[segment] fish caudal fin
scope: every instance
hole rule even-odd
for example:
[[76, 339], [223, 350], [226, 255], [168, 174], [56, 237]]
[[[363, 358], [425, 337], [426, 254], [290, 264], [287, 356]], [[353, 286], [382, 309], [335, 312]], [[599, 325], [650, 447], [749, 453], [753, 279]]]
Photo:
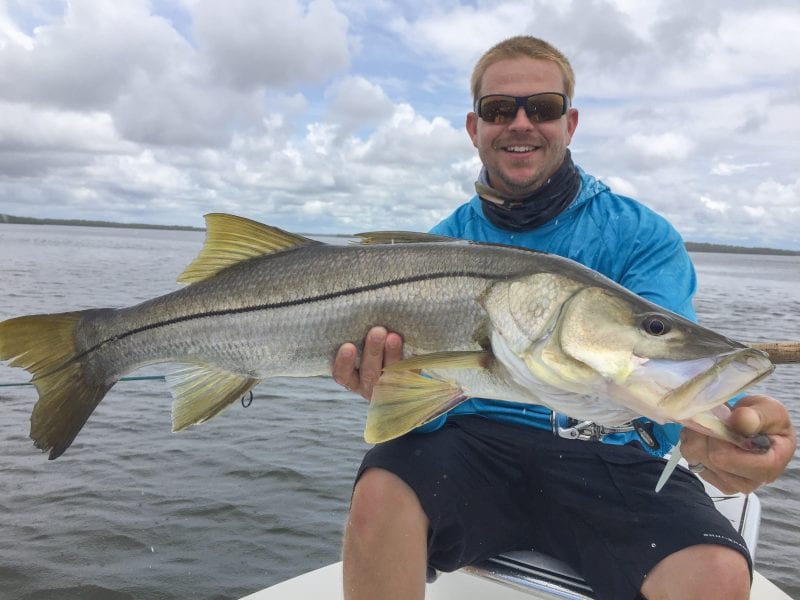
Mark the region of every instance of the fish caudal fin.
[[55, 459], [67, 449], [99, 403], [116, 380], [105, 381], [98, 384], [87, 380], [78, 357], [79, 350], [76, 346], [75, 330], [85, 312], [25, 316], [0, 322], [0, 360], [10, 361], [10, 366], [24, 368], [30, 372], [39, 397], [32, 414], [30, 436], [38, 448], [49, 452], [49, 459]]
[[205, 366], [189, 366], [165, 377], [166, 381], [174, 398], [172, 414], [172, 432], [181, 430], [192, 425], [202, 423], [211, 419], [244, 395], [260, 382], [257, 379]]
[[412, 371], [402, 371], [388, 370], [382, 375], [374, 389], [368, 413], [364, 436], [366, 442], [376, 444], [396, 438], [438, 417], [467, 399], [460, 388], [448, 382], [424, 376]]

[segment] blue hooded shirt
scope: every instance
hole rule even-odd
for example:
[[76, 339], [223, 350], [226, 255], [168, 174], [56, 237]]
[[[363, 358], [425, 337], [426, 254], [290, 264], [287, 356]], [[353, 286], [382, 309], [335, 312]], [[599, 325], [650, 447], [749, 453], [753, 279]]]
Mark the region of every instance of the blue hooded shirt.
[[[480, 198], [476, 195], [431, 229], [430, 233], [475, 241], [513, 245], [567, 257], [590, 267], [644, 298], [694, 321], [696, 317], [691, 301], [696, 289], [696, 274], [681, 237], [667, 220], [637, 201], [614, 193], [604, 184], [578, 167], [581, 180], [580, 189], [574, 201], [561, 213], [541, 226], [529, 231], [518, 232], [501, 229], [490, 222], [484, 215]], [[543, 422], [549, 422], [551, 412], [547, 407], [472, 397], [447, 414], [475, 414], [506, 422], [541, 427]], [[642, 444], [648, 451], [659, 456], [668, 452], [677, 441], [681, 426], [673, 423], [662, 425], [653, 423], [653, 434], [658, 442], [658, 448], [654, 449]], [[635, 432], [608, 434], [603, 439], [604, 443], [625, 444], [639, 439]], [[442, 426], [446, 419], [445, 415], [419, 428], [419, 432], [432, 431]]]

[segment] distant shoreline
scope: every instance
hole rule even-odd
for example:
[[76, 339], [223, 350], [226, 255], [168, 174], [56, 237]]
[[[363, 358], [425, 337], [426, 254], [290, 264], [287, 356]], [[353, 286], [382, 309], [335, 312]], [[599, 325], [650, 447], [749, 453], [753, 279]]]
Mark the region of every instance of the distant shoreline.
[[204, 228], [188, 226], [144, 224], [136, 223], [123, 223], [94, 220], [62, 219], [43, 219], [27, 217], [21, 217], [3, 214], [0, 214], [0, 223], [11, 224], [44, 225], [75, 226], [115, 228], [147, 229], [170, 230], [193, 231], [204, 231]]
[[[41, 219], [0, 214], [0, 223], [11, 224], [46, 225], [97, 227], [112, 228], [171, 230], [188, 231], [204, 231], [204, 228], [199, 227], [172, 225], [161, 225], [137, 223], [126, 223], [92, 220], [60, 219]], [[800, 256], [800, 251], [767, 248], [761, 247], [745, 247], [699, 242], [686, 241], [685, 246], [689, 252], [698, 252], [769, 255]]]

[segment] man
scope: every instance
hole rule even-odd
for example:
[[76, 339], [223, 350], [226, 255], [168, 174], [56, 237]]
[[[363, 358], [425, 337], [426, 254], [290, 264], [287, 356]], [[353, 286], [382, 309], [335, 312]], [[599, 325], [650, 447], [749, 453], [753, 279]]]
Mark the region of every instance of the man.
[[[583, 574], [600, 598], [746, 598], [749, 594], [751, 561], [741, 538], [715, 510], [694, 475], [680, 468], [659, 495], [651, 489], [665, 462], [660, 457], [678, 440], [678, 425], [643, 424], [649, 435], [628, 431], [593, 441], [563, 439], [552, 434], [549, 410], [474, 398], [421, 430], [375, 447], [366, 454], [354, 489], [343, 549], [345, 598], [423, 599], [427, 564], [448, 571], [504, 551], [533, 547], [566, 561]], [[573, 164], [568, 148], [578, 123], [578, 111], [570, 106], [575, 78], [568, 60], [551, 45], [532, 37], [515, 37], [496, 45], [478, 61], [471, 81], [476, 110], [467, 115], [466, 128], [484, 166], [476, 186], [479, 194], [434, 228], [433, 233], [476, 240], [519, 245], [572, 257], [653, 301], [693, 319], [694, 271], [678, 233], [662, 218], [632, 199], [620, 197]], [[688, 430], [680, 432], [683, 454], [701, 476], [726, 491], [750, 491], [780, 475], [791, 457], [797, 441], [785, 408], [773, 398], [753, 396], [739, 400], [730, 423], [744, 434], [767, 433], [773, 445], [767, 453], [755, 454]], [[341, 346], [332, 371], [335, 381], [369, 398], [382, 366], [402, 358], [401, 335], [376, 327], [368, 334], [359, 364], [354, 344]]]

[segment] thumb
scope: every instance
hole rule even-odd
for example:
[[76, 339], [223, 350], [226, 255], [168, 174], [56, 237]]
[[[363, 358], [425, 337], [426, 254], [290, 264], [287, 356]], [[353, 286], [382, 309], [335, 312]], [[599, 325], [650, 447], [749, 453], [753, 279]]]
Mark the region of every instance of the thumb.
[[753, 436], [760, 433], [777, 435], [787, 433], [791, 428], [789, 417], [785, 406], [773, 398], [766, 396], [754, 395], [742, 398], [732, 410], [729, 420], [729, 425], [735, 430], [746, 436]]

